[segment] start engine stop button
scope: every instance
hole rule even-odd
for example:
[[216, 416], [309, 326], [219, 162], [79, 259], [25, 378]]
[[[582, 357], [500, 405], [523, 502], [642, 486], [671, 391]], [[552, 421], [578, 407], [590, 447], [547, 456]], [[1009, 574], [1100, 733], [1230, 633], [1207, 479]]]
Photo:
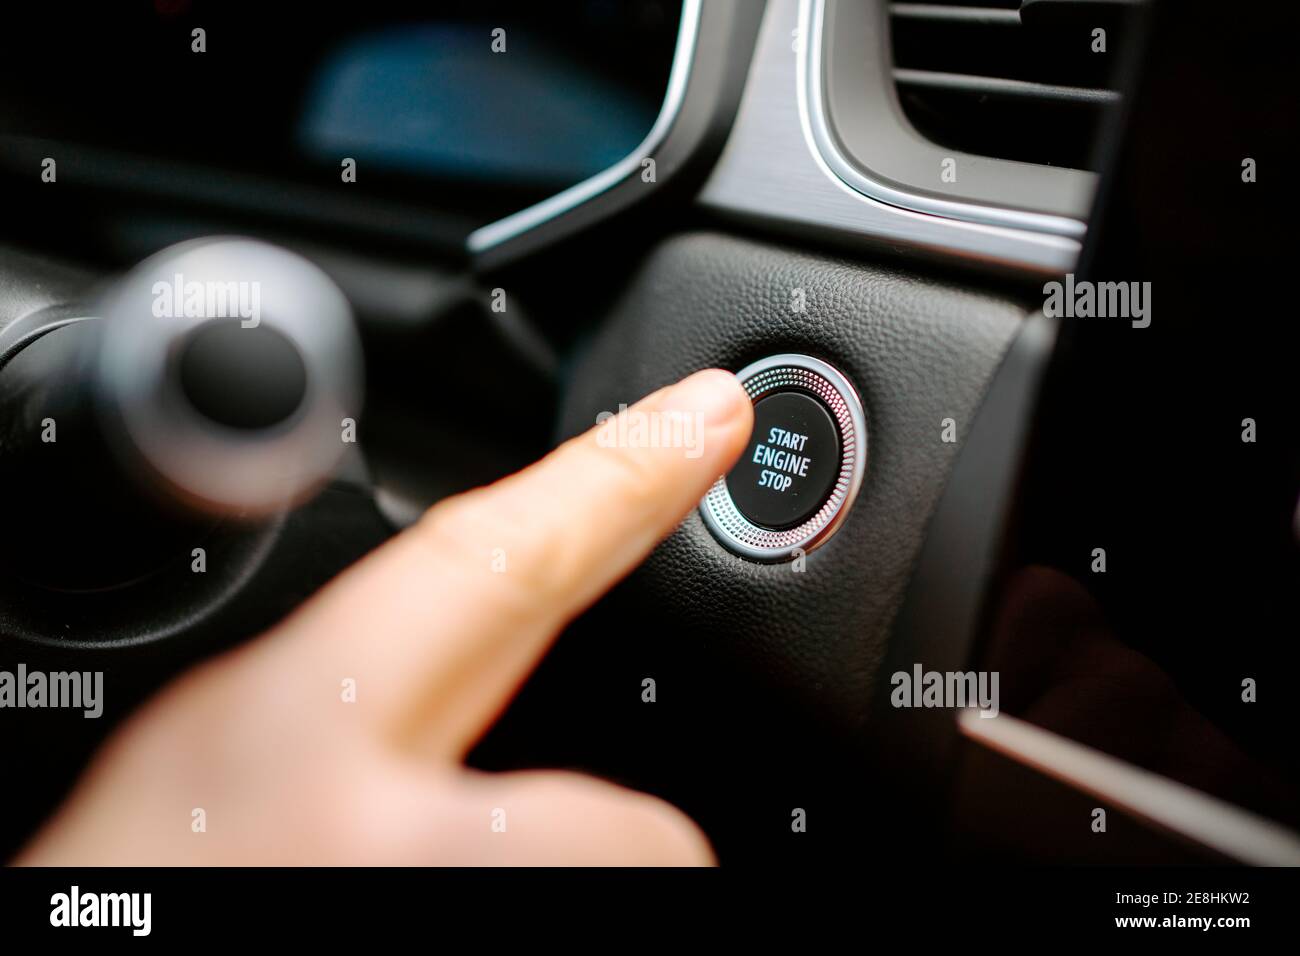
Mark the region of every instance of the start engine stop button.
[[754, 432], [744, 454], [725, 480], [732, 500], [741, 514], [758, 526], [779, 530], [797, 526], [813, 515], [831, 494], [840, 470], [840, 442], [836, 424], [823, 404], [806, 393], [792, 391], [773, 394], [758, 401], [754, 407]]
[[754, 430], [742, 456], [729, 474], [715, 483], [700, 506], [706, 524], [724, 545], [742, 556], [761, 561], [780, 561], [805, 553], [825, 542], [841, 524], [860, 487], [866, 464], [866, 425], [860, 400], [849, 381], [829, 364], [808, 356], [787, 353], [756, 362], [736, 374], [754, 404]]

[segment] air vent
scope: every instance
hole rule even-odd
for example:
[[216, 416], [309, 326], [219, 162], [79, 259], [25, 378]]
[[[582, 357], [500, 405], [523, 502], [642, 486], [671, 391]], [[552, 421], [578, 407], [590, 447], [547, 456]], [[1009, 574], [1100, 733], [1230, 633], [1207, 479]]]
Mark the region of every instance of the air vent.
[[1120, 99], [1113, 83], [1138, 0], [948, 0], [944, 3], [902, 2], [889, 4], [893, 51], [893, 77], [904, 112], [917, 131], [940, 146], [980, 155], [1076, 169], [1095, 170], [1097, 135], [1103, 117]]

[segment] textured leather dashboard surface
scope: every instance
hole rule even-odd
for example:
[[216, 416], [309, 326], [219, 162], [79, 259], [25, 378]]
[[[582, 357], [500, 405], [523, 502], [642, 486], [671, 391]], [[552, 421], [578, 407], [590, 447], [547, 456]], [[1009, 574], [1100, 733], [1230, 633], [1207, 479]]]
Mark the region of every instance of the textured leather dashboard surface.
[[1024, 314], [1024, 304], [1005, 296], [983, 294], [890, 267], [850, 263], [714, 233], [691, 233], [668, 239], [653, 250], [572, 372], [561, 412], [565, 437], [590, 427], [601, 410], [612, 410], [701, 367], [718, 366], [735, 370], [756, 359], [780, 352], [801, 352], [826, 360], [853, 380], [865, 405], [869, 435], [867, 475], [845, 526], [796, 573], [791, 564], [759, 565], [731, 555], [711, 536], [696, 510], [636, 573], [628, 588], [657, 613], [643, 627], [734, 663], [808, 712], [850, 729], [863, 723], [889, 631], [925, 531], [959, 444], [941, 441], [943, 418], [954, 418], [959, 442], [964, 437], [983, 393]]

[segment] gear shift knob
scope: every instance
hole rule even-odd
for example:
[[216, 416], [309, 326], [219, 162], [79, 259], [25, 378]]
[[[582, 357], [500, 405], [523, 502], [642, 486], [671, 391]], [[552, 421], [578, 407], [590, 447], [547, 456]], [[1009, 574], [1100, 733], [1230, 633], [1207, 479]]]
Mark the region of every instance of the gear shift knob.
[[101, 349], [95, 366], [96, 394], [107, 428], [116, 429], [127, 467], [140, 465], [175, 495], [201, 509], [220, 512], [271, 512], [302, 499], [327, 478], [345, 451], [344, 420], [357, 417], [361, 390], [360, 349], [347, 299], [321, 270], [302, 257], [269, 244], [243, 239], [199, 240], [167, 249], [135, 267], [104, 301]]
[[0, 494], [7, 503], [6, 536], [22, 577], [74, 590], [102, 587], [148, 573], [221, 516], [253, 517], [275, 513], [303, 500], [328, 479], [347, 449], [348, 423], [359, 415], [362, 369], [359, 343], [347, 299], [320, 269], [296, 254], [256, 240], [218, 238], [182, 243], [145, 260], [108, 291], [93, 318], [62, 320], [15, 343], [0, 341]]

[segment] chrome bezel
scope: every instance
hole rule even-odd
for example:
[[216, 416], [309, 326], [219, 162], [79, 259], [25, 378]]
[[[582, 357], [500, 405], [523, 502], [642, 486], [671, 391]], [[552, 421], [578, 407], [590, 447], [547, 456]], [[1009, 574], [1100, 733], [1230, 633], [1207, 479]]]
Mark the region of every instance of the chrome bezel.
[[830, 496], [812, 516], [793, 528], [776, 531], [753, 523], [737, 509], [723, 476], [715, 482], [699, 506], [704, 523], [725, 547], [747, 559], [763, 562], [780, 562], [808, 553], [821, 546], [841, 526], [860, 489], [867, 465], [867, 428], [862, 403], [849, 380], [829, 364], [806, 355], [787, 353], [760, 360], [739, 371], [736, 376], [753, 402], [778, 392], [793, 390], [806, 392], [818, 398], [827, 408], [838, 429], [841, 445], [841, 466]]

